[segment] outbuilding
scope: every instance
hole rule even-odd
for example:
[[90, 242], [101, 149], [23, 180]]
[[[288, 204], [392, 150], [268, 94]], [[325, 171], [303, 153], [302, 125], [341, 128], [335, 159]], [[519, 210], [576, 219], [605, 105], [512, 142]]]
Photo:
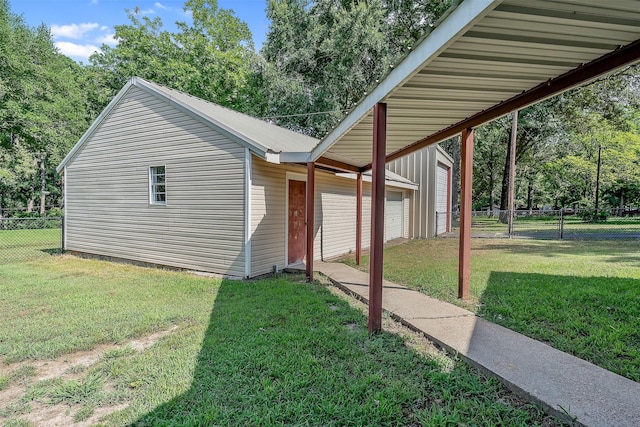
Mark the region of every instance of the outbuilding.
[[[124, 87], [100, 115], [57, 168], [64, 175], [64, 247], [69, 251], [216, 273], [236, 277], [253, 277], [303, 262], [308, 253], [306, 247], [307, 165], [304, 161], [319, 141], [163, 86], [134, 77]], [[313, 181], [313, 259], [323, 260], [358, 251], [370, 245], [371, 176], [355, 172], [336, 160], [326, 158], [317, 160]], [[413, 227], [415, 198], [419, 199], [420, 185], [398, 173], [386, 171], [385, 240], [418, 236]]]

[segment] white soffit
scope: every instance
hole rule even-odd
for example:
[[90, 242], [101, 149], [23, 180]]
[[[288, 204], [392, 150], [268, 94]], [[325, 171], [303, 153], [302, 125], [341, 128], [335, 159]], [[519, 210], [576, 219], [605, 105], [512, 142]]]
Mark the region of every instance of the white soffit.
[[373, 107], [377, 102], [387, 102], [387, 155], [497, 104], [628, 44], [640, 39], [640, 0], [465, 0], [425, 39], [367, 96], [343, 120], [312, 152], [312, 160], [324, 155], [361, 168], [371, 162]]

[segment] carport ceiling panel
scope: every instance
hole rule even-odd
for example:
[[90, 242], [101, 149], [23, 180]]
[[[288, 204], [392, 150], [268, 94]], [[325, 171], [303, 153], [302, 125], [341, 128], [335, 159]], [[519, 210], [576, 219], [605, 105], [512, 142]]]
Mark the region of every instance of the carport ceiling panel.
[[[381, 101], [388, 103], [387, 130], [387, 154], [392, 153], [418, 140], [435, 133], [542, 83], [640, 38], [640, 1], [618, 0], [599, 1], [593, 0], [558, 1], [536, 0], [509, 0], [500, 4], [449, 45], [441, 54], [389, 92]], [[341, 136], [329, 151], [355, 165], [362, 166], [371, 162], [372, 114], [370, 110], [358, 123]]]

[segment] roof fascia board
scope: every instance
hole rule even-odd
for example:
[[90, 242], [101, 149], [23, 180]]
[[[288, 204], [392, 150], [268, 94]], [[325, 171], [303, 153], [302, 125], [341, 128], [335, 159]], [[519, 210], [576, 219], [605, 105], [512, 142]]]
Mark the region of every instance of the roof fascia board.
[[280, 163], [307, 163], [309, 160], [309, 152], [280, 152]]
[[[418, 184], [405, 183], [389, 179], [385, 179], [385, 185], [387, 186], [406, 189], [415, 190], [420, 189]], [[337, 176], [353, 180], [357, 179], [357, 173], [346, 173], [343, 172], [334, 174]], [[362, 178], [364, 182], [372, 182], [372, 176], [368, 175], [362, 174]]]
[[476, 22], [500, 4], [503, 0], [465, 0], [427, 37], [367, 96], [343, 119], [341, 123], [314, 148], [311, 155], [312, 161], [318, 158], [333, 145], [347, 132], [361, 121], [377, 103], [382, 101], [401, 84], [410, 78], [429, 62], [434, 59], [448, 46]]
[[195, 119], [210, 127], [215, 127], [215, 129], [242, 146], [248, 148], [257, 155], [266, 160], [266, 154], [268, 149], [255, 141], [240, 134], [223, 124], [209, 116], [173, 97], [160, 91], [142, 79], [133, 77], [133, 84], [141, 89], [162, 99], [169, 104]]
[[106, 118], [134, 84], [133, 79], [130, 79], [105, 108], [94, 121], [87, 131], [82, 136], [67, 155], [56, 168], [56, 172], [60, 173], [65, 167], [77, 154], [85, 144], [88, 139], [102, 122]]

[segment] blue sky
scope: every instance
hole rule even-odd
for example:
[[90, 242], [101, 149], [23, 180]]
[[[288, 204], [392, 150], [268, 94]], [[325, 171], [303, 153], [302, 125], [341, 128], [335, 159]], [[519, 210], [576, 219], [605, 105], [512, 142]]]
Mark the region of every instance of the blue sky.
[[[124, 9], [133, 10], [137, 6], [142, 14], [152, 17], [159, 16], [167, 29], [174, 30], [176, 21], [189, 21], [190, 17], [183, 12], [184, 0], [10, 0], [10, 6], [13, 13], [22, 14], [28, 25], [35, 26], [44, 23], [50, 27], [56, 44], [60, 51], [77, 61], [87, 63], [89, 56], [103, 44], [115, 45], [113, 38], [114, 26], [129, 23]], [[238, 17], [249, 25], [256, 49], [259, 50], [266, 36], [269, 24], [265, 14], [266, 0], [218, 0], [219, 8], [233, 9]]]

